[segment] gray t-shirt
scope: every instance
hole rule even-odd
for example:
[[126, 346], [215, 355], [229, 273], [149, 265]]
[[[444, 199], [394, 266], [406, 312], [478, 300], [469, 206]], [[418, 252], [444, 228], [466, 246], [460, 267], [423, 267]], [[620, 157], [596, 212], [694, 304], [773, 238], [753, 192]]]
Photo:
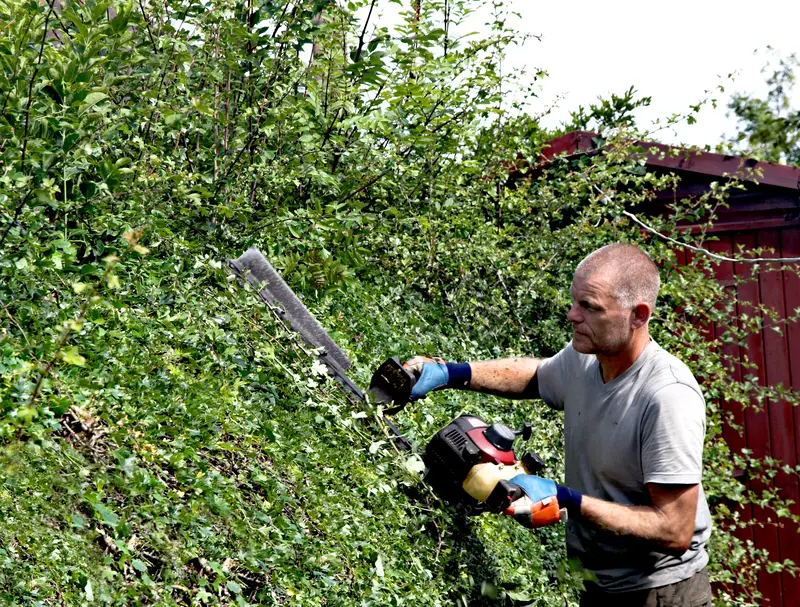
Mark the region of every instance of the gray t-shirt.
[[[705, 403], [698, 384], [684, 363], [651, 342], [631, 367], [612, 381], [604, 384], [596, 356], [580, 354], [569, 345], [552, 358], [542, 361], [537, 373], [541, 398], [551, 407], [564, 411], [566, 485], [590, 496], [623, 505], [646, 505], [651, 504], [646, 484], [697, 484], [701, 483], [703, 442], [705, 431]], [[691, 547], [680, 557], [657, 551], [642, 540], [620, 536], [582, 520], [570, 520], [567, 524], [568, 554], [579, 557], [585, 567], [596, 574], [598, 586], [607, 591], [625, 591], [658, 587], [687, 579], [706, 565], [708, 558], [705, 546], [711, 532], [711, 521], [706, 499], [701, 486]]]

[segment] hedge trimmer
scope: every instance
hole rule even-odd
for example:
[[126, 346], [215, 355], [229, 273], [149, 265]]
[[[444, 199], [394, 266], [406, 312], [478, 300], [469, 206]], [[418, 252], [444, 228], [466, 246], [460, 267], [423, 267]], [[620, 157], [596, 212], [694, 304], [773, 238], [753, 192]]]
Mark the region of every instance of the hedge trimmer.
[[[423, 455], [426, 470], [424, 480], [443, 500], [455, 506], [466, 514], [476, 514], [487, 511], [501, 512], [524, 494], [519, 486], [508, 481], [520, 473], [537, 474], [544, 466], [541, 458], [533, 452], [527, 452], [518, 460], [512, 446], [517, 437], [528, 440], [532, 432], [532, 425], [527, 422], [521, 430], [513, 430], [501, 423], [488, 424], [476, 416], [462, 415], [439, 430], [428, 442]], [[418, 378], [395, 357], [387, 359], [373, 374], [367, 396], [346, 374], [351, 362], [257, 248], [250, 248], [237, 259], [228, 261], [229, 268], [239, 277], [256, 287], [259, 296], [289, 328], [299, 334], [306, 343], [314, 349], [318, 359], [347, 392], [373, 414], [371, 403], [389, 405], [381, 414], [382, 420], [392, 433], [395, 446], [401, 450], [411, 450], [412, 444], [386, 416], [402, 410], [411, 399], [411, 391]], [[559, 508], [554, 500], [551, 507]]]

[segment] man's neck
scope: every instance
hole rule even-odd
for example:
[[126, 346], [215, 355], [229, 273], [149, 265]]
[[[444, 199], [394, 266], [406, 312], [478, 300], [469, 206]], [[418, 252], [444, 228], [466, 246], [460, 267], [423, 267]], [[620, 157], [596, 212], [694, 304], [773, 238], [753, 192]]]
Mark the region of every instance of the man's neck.
[[621, 375], [634, 364], [650, 342], [649, 332], [645, 329], [635, 335], [629, 344], [619, 352], [613, 355], [605, 355], [597, 354], [596, 357], [600, 363], [602, 378], [604, 383], [608, 383]]

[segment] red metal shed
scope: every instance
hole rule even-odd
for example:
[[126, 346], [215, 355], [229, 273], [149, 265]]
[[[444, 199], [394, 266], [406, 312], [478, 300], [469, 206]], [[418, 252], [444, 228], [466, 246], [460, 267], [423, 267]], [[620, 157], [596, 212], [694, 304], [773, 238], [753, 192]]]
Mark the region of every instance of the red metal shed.
[[[740, 246], [749, 250], [766, 246], [775, 252], [764, 252], [763, 257], [800, 257], [800, 169], [733, 156], [676, 149], [662, 144], [640, 142], [646, 151], [646, 165], [650, 171], [674, 173], [681, 178], [677, 190], [659, 194], [653, 208], [658, 213], [675, 195], [680, 198], [708, 191], [711, 183], [734, 175], [747, 187], [730, 195], [728, 208], [718, 210], [719, 219], [711, 230], [720, 239], [708, 246], [714, 252], [730, 257]], [[767, 403], [761, 410], [734, 408], [735, 421], [744, 428], [743, 436], [729, 428], [723, 435], [734, 453], [746, 447], [759, 457], [771, 456], [791, 466], [800, 463], [800, 410], [783, 401]], [[737, 315], [757, 313], [754, 306], [762, 303], [777, 311], [782, 319], [800, 308], [800, 281], [796, 273], [774, 269], [760, 272], [758, 280], [736, 287], [734, 277], [749, 275], [752, 264], [722, 262], [717, 270], [717, 279], [728, 288], [736, 289]], [[782, 384], [800, 391], [800, 326], [794, 322], [781, 334], [771, 330], [752, 336], [745, 347], [729, 345], [727, 352], [740, 362], [746, 358], [756, 363], [759, 381], [766, 385]], [[753, 541], [757, 547], [769, 549], [773, 562], [788, 559], [800, 565], [800, 529], [793, 525], [748, 527], [741, 536]], [[800, 580], [786, 573], [768, 574], [759, 573], [759, 588], [764, 595], [763, 604], [770, 607], [794, 607], [800, 604]], [[542, 154], [546, 161], [560, 155], [589, 154], [597, 151], [597, 133], [572, 132], [549, 142]], [[774, 481], [783, 497], [794, 501], [794, 513], [800, 515], [800, 490], [796, 475], [781, 474]], [[748, 520], [765, 518], [760, 509], [749, 508], [742, 515]], [[741, 378], [742, 364], [736, 364], [734, 371]], [[686, 261], [686, 252], [679, 251], [679, 260]]]

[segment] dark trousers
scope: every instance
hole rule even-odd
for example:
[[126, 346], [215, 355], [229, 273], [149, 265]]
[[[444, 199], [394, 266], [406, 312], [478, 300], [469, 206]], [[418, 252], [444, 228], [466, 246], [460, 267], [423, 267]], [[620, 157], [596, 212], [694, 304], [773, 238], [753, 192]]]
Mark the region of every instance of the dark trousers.
[[587, 583], [587, 589], [581, 594], [580, 607], [712, 607], [712, 591], [707, 573], [704, 569], [687, 579], [673, 584], [656, 588], [638, 591], [624, 592], [604, 592], [595, 585]]

